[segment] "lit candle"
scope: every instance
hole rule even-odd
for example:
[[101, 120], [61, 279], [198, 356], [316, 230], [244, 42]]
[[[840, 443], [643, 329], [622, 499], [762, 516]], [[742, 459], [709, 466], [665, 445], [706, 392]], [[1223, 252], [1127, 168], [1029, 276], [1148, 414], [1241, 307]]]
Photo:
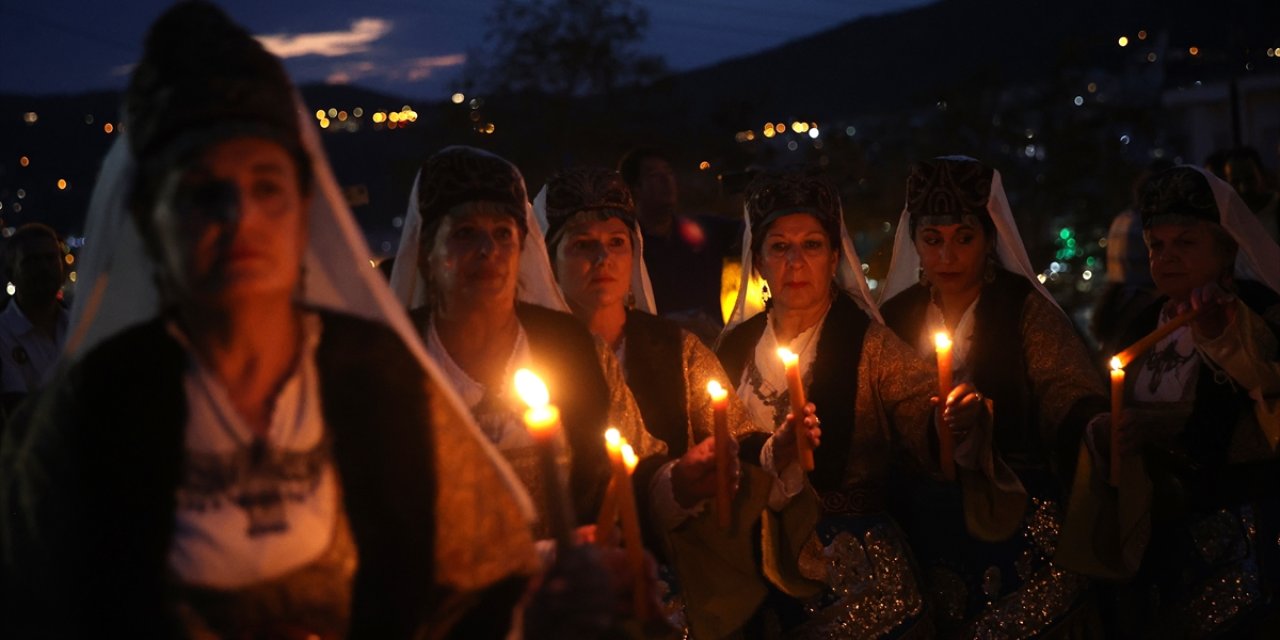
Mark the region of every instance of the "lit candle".
[[524, 415], [524, 422], [529, 433], [535, 440], [541, 474], [544, 486], [550, 528], [559, 548], [566, 548], [572, 544], [571, 532], [573, 519], [557, 462], [558, 435], [560, 430], [560, 420], [558, 408], [549, 403], [549, 393], [544, 383], [534, 374], [526, 369], [521, 369], [515, 373], [515, 389], [529, 408]]
[[802, 466], [805, 471], [811, 471], [815, 468], [812, 447], [803, 424], [804, 408], [806, 402], [798, 364], [798, 355], [786, 348], [779, 348], [777, 352], [783, 362], [787, 379], [792, 414], [797, 418], [798, 423], [795, 432], [796, 438], [797, 454]]
[[730, 527], [731, 503], [731, 468], [728, 426], [727, 421], [728, 393], [717, 380], [710, 380], [706, 386], [712, 402], [714, 421], [714, 429], [713, 433], [715, 449], [717, 481], [716, 506], [718, 523], [723, 528]]
[[634, 581], [633, 593], [635, 609], [633, 614], [640, 619], [646, 616], [647, 583], [647, 573], [642, 539], [634, 493], [630, 489], [630, 477], [639, 461], [631, 445], [622, 440], [620, 451], [627, 479], [618, 492], [619, 508], [627, 554]]
[[618, 517], [617, 487], [616, 478], [611, 477], [605, 493], [597, 520], [595, 535], [596, 545], [602, 548], [612, 547], [615, 543], [614, 532]]
[[1124, 398], [1124, 371], [1122, 362], [1119, 357], [1113, 357], [1110, 362], [1111, 398], [1111, 425], [1110, 460], [1111, 464], [1110, 483], [1114, 486], [1118, 486], [1119, 482], [1120, 462], [1119, 425], [1123, 414]]
[[934, 337], [936, 352], [939, 384], [938, 388], [941, 401], [936, 420], [938, 430], [940, 461], [944, 476], [950, 480], [955, 480], [955, 470], [953, 454], [954, 444], [952, 434], [941, 419], [945, 411], [946, 402], [953, 387], [952, 356], [952, 342], [945, 330], [936, 333]]
[[644, 608], [644, 579], [645, 575], [644, 544], [640, 537], [640, 519], [636, 509], [636, 498], [631, 486], [631, 472], [636, 470], [636, 453], [618, 431], [612, 428], [604, 432], [604, 446], [608, 451], [613, 470], [614, 495], [617, 499], [618, 513], [622, 521], [622, 537], [627, 549], [627, 560], [631, 567], [632, 574], [635, 578], [635, 592], [636, 616], [640, 618]]
[[1208, 306], [1203, 306], [1184, 312], [1164, 323], [1151, 333], [1139, 340], [1116, 355], [1113, 360], [1118, 361], [1120, 367], [1128, 366], [1135, 358], [1153, 347], [1170, 334], [1195, 319]]

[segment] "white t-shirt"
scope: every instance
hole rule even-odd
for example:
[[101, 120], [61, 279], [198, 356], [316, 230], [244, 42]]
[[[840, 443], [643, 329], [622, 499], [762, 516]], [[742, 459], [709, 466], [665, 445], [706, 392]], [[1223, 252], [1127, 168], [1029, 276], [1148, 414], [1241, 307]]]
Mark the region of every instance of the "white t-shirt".
[[69, 315], [65, 309], [59, 308], [54, 339], [37, 330], [22, 312], [15, 298], [11, 300], [0, 315], [0, 393], [30, 393], [42, 389], [53, 370], [66, 339]]
[[440, 364], [444, 374], [457, 392], [484, 434], [501, 451], [533, 446], [535, 442], [525, 427], [522, 416], [527, 407], [512, 387], [514, 374], [518, 369], [531, 367], [532, 357], [523, 326], [518, 326], [517, 337], [506, 367], [506, 385], [500, 389], [490, 389], [473, 379], [454, 361], [441, 341], [433, 321], [427, 331], [427, 351]]
[[321, 328], [317, 315], [305, 318], [305, 340], [298, 367], [285, 382], [276, 400], [266, 437], [258, 438], [239, 416], [216, 375], [196, 358], [182, 332], [173, 324], [168, 329], [191, 353], [183, 381], [188, 410], [183, 478], [177, 492], [176, 528], [168, 558], [169, 567], [185, 584], [231, 590], [281, 576], [320, 557], [331, 542], [340, 509], [337, 480], [323, 416], [318, 377], [314, 359]]

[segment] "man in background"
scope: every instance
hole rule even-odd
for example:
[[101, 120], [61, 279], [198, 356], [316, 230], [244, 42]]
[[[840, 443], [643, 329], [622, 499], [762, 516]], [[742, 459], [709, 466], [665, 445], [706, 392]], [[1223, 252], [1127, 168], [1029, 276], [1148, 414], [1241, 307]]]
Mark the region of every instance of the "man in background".
[[14, 286], [12, 298], [0, 314], [0, 402], [6, 416], [28, 395], [41, 389], [49, 377], [60, 354], [66, 338], [69, 315], [59, 296], [65, 273], [64, 255], [61, 242], [54, 230], [42, 224], [32, 223], [21, 226], [6, 240], [0, 255], [6, 281]]
[[725, 259], [741, 236], [741, 225], [734, 221], [712, 216], [690, 217], [679, 213], [679, 189], [670, 158], [657, 148], [642, 147], [631, 150], [621, 159], [618, 169], [634, 195], [644, 243], [644, 255], [659, 313], [677, 322], [707, 342], [714, 340], [723, 324], [720, 301], [721, 277]]

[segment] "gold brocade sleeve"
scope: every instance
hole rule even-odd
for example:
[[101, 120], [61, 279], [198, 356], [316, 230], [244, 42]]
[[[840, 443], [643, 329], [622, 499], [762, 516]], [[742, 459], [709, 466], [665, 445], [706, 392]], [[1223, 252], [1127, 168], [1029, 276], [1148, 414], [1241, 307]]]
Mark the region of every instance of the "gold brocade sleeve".
[[718, 358], [692, 333], [683, 330], [683, 355], [687, 408], [690, 426], [690, 446], [711, 434], [714, 428], [714, 413], [707, 387], [708, 382], [715, 380], [730, 392], [728, 396], [729, 404], [727, 415], [730, 435], [737, 438], [754, 431], [769, 433], [773, 430], [771, 425], [756, 425], [751, 419], [738, 395], [732, 392], [735, 385], [729, 380]]
[[1231, 457], [1232, 462], [1274, 457], [1280, 438], [1280, 364], [1277, 360], [1277, 340], [1262, 318], [1238, 299], [1234, 302], [1234, 319], [1216, 339], [1207, 339], [1193, 328], [1196, 344], [1209, 359], [1249, 393], [1254, 402], [1254, 416], [1256, 424], [1247, 429], [1238, 429], [1232, 444]]
[[[642, 459], [647, 457], [666, 453], [666, 444], [650, 435], [646, 429], [638, 407], [626, 382], [624, 371], [611, 350], [600, 338], [595, 337], [594, 341], [598, 359], [610, 393], [609, 425], [618, 429], [620, 433], [633, 448], [637, 456]], [[604, 447], [604, 432], [600, 436], [600, 446]]]
[[[932, 409], [930, 397], [936, 393], [937, 375], [928, 362], [884, 325], [872, 322], [866, 332], [858, 374], [857, 411], [854, 447], [862, 446], [863, 450], [850, 453], [849, 479], [856, 480], [865, 472], [857, 468], [859, 460], [869, 460], [877, 476], [887, 472], [889, 443], [895, 442], [916, 460], [920, 468], [935, 471], [939, 464], [930, 449], [928, 431]], [[868, 438], [873, 437], [884, 444], [875, 446], [876, 454], [868, 450]]]
[[1029, 295], [1023, 309], [1021, 329], [1023, 338], [1024, 353], [1034, 398], [1038, 400], [1042, 441], [1048, 443], [1057, 443], [1057, 434], [1072, 408], [1079, 401], [1090, 396], [1107, 398], [1107, 388], [1098, 368], [1091, 360], [1088, 351], [1061, 310], [1040, 295]]

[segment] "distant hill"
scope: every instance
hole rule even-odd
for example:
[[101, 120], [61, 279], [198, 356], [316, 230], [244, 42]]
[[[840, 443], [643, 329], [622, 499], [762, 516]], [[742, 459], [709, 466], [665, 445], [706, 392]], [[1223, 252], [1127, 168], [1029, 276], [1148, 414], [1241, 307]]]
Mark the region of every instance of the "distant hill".
[[[668, 95], [686, 96], [690, 105], [713, 111], [718, 105], [735, 104], [754, 121], [780, 117], [820, 117], [868, 114], [930, 106], [940, 99], [980, 87], [1037, 82], [1066, 68], [1116, 70], [1129, 62], [1140, 48], [1165, 38], [1171, 46], [1197, 46], [1203, 53], [1197, 61], [1197, 73], [1243, 73], [1243, 57], [1223, 52], [1253, 46], [1256, 59], [1267, 63], [1262, 50], [1280, 45], [1280, 2], [1229, 0], [1223, 2], [1076, 0], [1071, 2], [1038, 0], [944, 0], [930, 5], [849, 22], [778, 47], [680, 75], [671, 80]], [[1134, 41], [1129, 49], [1118, 48], [1117, 38], [1124, 34]], [[1136, 36], [1143, 29], [1151, 41], [1141, 44]]]

